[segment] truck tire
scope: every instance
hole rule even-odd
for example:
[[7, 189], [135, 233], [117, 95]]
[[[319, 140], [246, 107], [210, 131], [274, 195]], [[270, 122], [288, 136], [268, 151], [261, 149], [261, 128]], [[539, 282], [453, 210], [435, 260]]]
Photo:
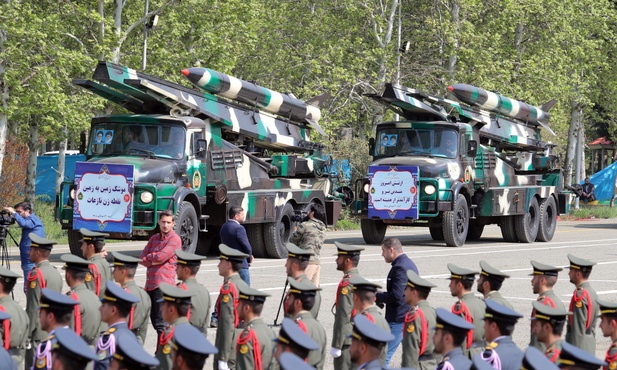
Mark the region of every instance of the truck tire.
[[522, 215], [518, 215], [514, 216], [514, 227], [516, 235], [519, 241], [525, 243], [533, 243], [537, 237], [540, 220], [540, 211], [537, 199], [534, 197], [530, 202], [528, 212]]
[[557, 214], [558, 214], [555, 200], [553, 196], [549, 196], [549, 197], [543, 200], [540, 205], [540, 216], [539, 227], [537, 236], [536, 240], [543, 242], [547, 242], [551, 241], [554, 235], [556, 228]]
[[182, 243], [182, 250], [189, 253], [195, 253], [199, 235], [199, 230], [196, 212], [191, 202], [183, 201], [177, 213], [174, 231], [180, 236]]
[[292, 220], [294, 215], [294, 209], [291, 204], [287, 203], [282, 209], [275, 223], [268, 223], [263, 226], [264, 230], [263, 236], [264, 238], [265, 250], [270, 258], [287, 258], [287, 249], [285, 245], [288, 242], [291, 235], [294, 224]]
[[369, 244], [380, 245], [384, 239], [387, 228], [387, 225], [381, 220], [361, 219], [361, 229], [363, 238], [365, 243]]
[[460, 247], [464, 245], [469, 229], [469, 211], [466, 199], [463, 194], [459, 194], [456, 200], [452, 211], [445, 211], [443, 215], [443, 235], [447, 246], [454, 247]]
[[443, 230], [442, 225], [438, 225], [440, 226], [430, 227], [429, 226], [429, 230], [432, 240], [437, 241], [443, 241], [444, 239]]
[[78, 241], [81, 240], [81, 234], [78, 230], [74, 230], [70, 229], [68, 231], [67, 229], [69, 247], [72, 254], [80, 257], [83, 258], [83, 254], [81, 248], [82, 243]]
[[250, 244], [252, 248], [253, 256], [257, 258], [267, 258], [268, 254], [265, 247], [263, 231], [263, 224], [247, 224], [243, 226], [245, 226]]
[[473, 223], [470, 223], [469, 228], [469, 229], [466, 240], [469, 241], [476, 241], [480, 239], [482, 235], [485, 225]]
[[514, 226], [514, 220], [512, 216], [503, 216], [501, 219], [500, 226], [503, 239], [507, 242], [518, 242], [518, 238], [517, 238]]

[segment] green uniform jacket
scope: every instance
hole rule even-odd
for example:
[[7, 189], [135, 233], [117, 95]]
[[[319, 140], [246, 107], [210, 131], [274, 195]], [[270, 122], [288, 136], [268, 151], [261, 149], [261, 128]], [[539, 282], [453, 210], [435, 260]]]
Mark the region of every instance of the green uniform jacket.
[[[101, 305], [100, 299], [91, 291], [87, 288], [85, 284], [77, 284], [67, 295], [71, 296], [73, 292], [77, 295], [77, 299], [79, 302], [79, 310], [81, 318], [81, 337], [90, 345], [95, 345], [101, 332], [101, 315], [99, 309]], [[70, 326], [71, 329], [76, 330], [75, 314], [73, 317]]]
[[[8, 351], [19, 369], [24, 359], [26, 345], [28, 340], [28, 333], [29, 319], [24, 309], [19, 305], [8, 295], [0, 298], [0, 305], [4, 311], [12, 316], [10, 320], [10, 342]], [[0, 346], [4, 346], [4, 326], [0, 324]]]
[[[315, 301], [314, 305], [310, 311], [310, 312], [313, 316], [313, 318], [317, 319], [318, 317], [319, 312], [321, 304], [321, 295], [320, 291], [316, 291], [315, 300]], [[297, 281], [310, 280], [306, 274], [300, 274], [302, 275], [298, 275], [295, 279]]]
[[45, 283], [45, 287], [58, 292], [62, 292], [63, 281], [62, 277], [55, 267], [53, 267], [47, 259], [38, 263], [36, 267], [28, 274], [28, 279], [26, 311], [30, 324], [28, 333], [30, 338], [35, 344], [47, 338], [47, 333], [41, 329], [39, 317], [39, 310], [41, 289], [41, 277], [37, 277], [37, 272], [40, 272]]
[[352, 276], [360, 276], [358, 268], [353, 268], [346, 272], [337, 289], [337, 294], [335, 304], [335, 319], [333, 327], [333, 337], [331, 347], [341, 349], [342, 353], [340, 357], [334, 359], [334, 365], [335, 369], [347, 369], [351, 368], [351, 361], [349, 353], [349, 347], [352, 341], [348, 337], [352, 330], [351, 315], [353, 308], [353, 293], [352, 286], [349, 281]]
[[[188, 278], [183, 282], [188, 291], [192, 292], [190, 314], [190, 318], [189, 320], [192, 325], [201, 331], [205, 335], [207, 335], [207, 331], [208, 321], [210, 317], [211, 310], [210, 297], [209, 291], [201, 284], [197, 282], [196, 278]], [[180, 282], [179, 286], [183, 284]]]
[[322, 370], [325, 365], [325, 361], [327, 350], [326, 348], [327, 344], [327, 336], [324, 327], [316, 320], [314, 318], [310, 312], [306, 311], [301, 311], [295, 316], [294, 321], [319, 345], [319, 349], [309, 352], [307, 363], [318, 370]]
[[544, 353], [547, 358], [553, 363], [557, 365], [557, 361], [559, 358], [562, 346], [561, 344], [565, 341], [562, 339], [560, 339], [550, 344]]
[[[537, 300], [537, 301], [542, 303], [544, 305], [548, 305], [553, 308], [561, 310], [565, 310], [565, 307], [559, 298], [552, 289], [539, 294]], [[536, 336], [531, 329], [530, 338], [530, 346], [532, 346], [543, 352], [546, 350], [545, 345], [539, 341]], [[531, 316], [534, 317], [536, 312], [532, 310]]]
[[145, 341], [148, 327], [150, 323], [149, 318], [151, 310], [151, 300], [146, 291], [142, 288], [138, 286], [134, 280], [130, 280], [125, 285], [121, 286], [132, 294], [140, 299], [140, 301], [134, 305], [133, 316], [131, 331], [135, 334], [142, 345]]
[[[103, 298], [105, 292], [107, 280], [113, 280], [110, 266], [108, 262], [101, 254], [96, 254], [87, 260], [92, 264], [95, 264], [98, 270], [99, 277], [95, 276], [96, 273], [92, 267], [90, 269], [91, 276], [87, 277], [85, 283], [88, 289], [98, 295], [99, 298]], [[97, 294], [96, 290], [96, 286], [95, 282], [98, 278], [100, 288], [98, 294]]]
[[596, 344], [595, 337], [595, 326], [599, 311], [598, 300], [596, 292], [591, 286], [589, 282], [584, 282], [578, 286], [573, 295], [569, 310], [574, 314], [568, 319], [565, 340], [569, 343], [588, 352], [595, 355]]
[[172, 361], [171, 353], [172, 349], [171, 344], [171, 340], [173, 337], [174, 331], [174, 327], [180, 324], [189, 323], [188, 319], [184, 316], [177, 318], [170, 326], [168, 326], [165, 330], [160, 338], [158, 338], [158, 343], [157, 350], [154, 356], [160, 361], [160, 365], [157, 368], [157, 370], [171, 370], [173, 366]]
[[[273, 354], [275, 333], [264, 322], [260, 317], [249, 321], [239, 335], [236, 348], [236, 370], [263, 370], [276, 368]], [[256, 366], [255, 359], [256, 356], [261, 356], [261, 367]], [[255, 352], [256, 340], [259, 347], [259, 353]]]
[[[403, 328], [402, 353], [402, 367], [412, 368], [426, 370], [434, 370], [437, 364], [433, 354], [434, 347], [433, 340], [433, 329], [436, 325], [436, 316], [435, 311], [426, 300], [421, 300], [418, 304], [409, 311], [406, 316]], [[423, 353], [420, 352], [422, 345], [425, 347]], [[425, 342], [421, 341], [424, 334]], [[420, 360], [420, 356], [426, 359]]]
[[[368, 306], [361, 314], [366, 316], [375, 324], [389, 333], [391, 332], [390, 327], [388, 323], [379, 309], [375, 306]], [[384, 365], [386, 360], [387, 352], [387, 345], [383, 347], [381, 352], [380, 359], [381, 364]]]
[[485, 304], [482, 300], [475, 296], [473, 292], [468, 292], [463, 295], [460, 300], [453, 305], [452, 312], [459, 315], [464, 318], [469, 322], [469, 318], [466, 318], [464, 312], [460, 312], [462, 308], [460, 302], [464, 303], [468, 310], [471, 317], [470, 318], [474, 326], [473, 333], [473, 340], [468, 350], [467, 347], [467, 339], [464, 340], [461, 347], [463, 351], [469, 358], [473, 358], [474, 355], [483, 352], [485, 346], [484, 335], [484, 322]]
[[608, 349], [606, 353], [605, 360], [607, 364], [607, 369], [617, 369], [617, 340], [615, 340]]
[[513, 310], [514, 309], [511, 303], [506, 300], [501, 294], [499, 291], [490, 291], [485, 299], [486, 300], [492, 300], [504, 306]]
[[[238, 300], [237, 294], [239, 285], [246, 285], [246, 283], [242, 280], [238, 274], [234, 274], [229, 277], [225, 278], [217, 300], [218, 310], [218, 323], [215, 341], [215, 345], [219, 351], [214, 360], [214, 370], [218, 369], [218, 361], [227, 361], [232, 366], [235, 358], [235, 349], [236, 331], [237, 325], [235, 321], [237, 313], [236, 308]], [[231, 288], [233, 284], [235, 291], [235, 297]]]

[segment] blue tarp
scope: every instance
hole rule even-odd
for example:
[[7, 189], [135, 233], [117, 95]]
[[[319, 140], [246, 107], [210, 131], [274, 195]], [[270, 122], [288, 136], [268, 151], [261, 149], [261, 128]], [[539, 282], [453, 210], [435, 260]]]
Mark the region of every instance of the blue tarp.
[[[36, 196], [44, 196], [40, 199], [52, 202], [55, 201], [55, 185], [57, 173], [56, 171], [57, 167], [58, 155], [53, 156], [41, 156], [37, 157], [36, 184]], [[75, 164], [78, 161], [85, 161], [86, 159], [85, 155], [79, 154], [81, 155], [73, 155], [65, 156], [65, 179], [70, 179], [74, 178]]]
[[[598, 201], [610, 201], [613, 196], [615, 187], [615, 180], [617, 172], [617, 161], [609, 166], [598, 172], [590, 177], [590, 181], [595, 187], [595, 196]], [[580, 184], [582, 185], [584, 183], [584, 179]]]

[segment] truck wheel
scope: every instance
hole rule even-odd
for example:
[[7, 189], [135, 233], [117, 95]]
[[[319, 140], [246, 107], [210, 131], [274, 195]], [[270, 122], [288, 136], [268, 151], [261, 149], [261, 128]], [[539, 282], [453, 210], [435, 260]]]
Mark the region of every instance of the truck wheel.
[[263, 228], [263, 224], [246, 224], [247, 236], [249, 240], [250, 244], [252, 248], [253, 256], [257, 258], [267, 258], [268, 256], [264, 243]]
[[539, 227], [537, 236], [536, 240], [543, 242], [551, 241], [554, 235], [556, 229], [557, 213], [557, 209], [555, 199], [551, 196], [541, 202], [540, 207], [540, 216]]
[[81, 248], [82, 243], [78, 242], [81, 238], [81, 234], [78, 230], [74, 230], [71, 229], [67, 230], [69, 247], [72, 254], [80, 257], [83, 258], [83, 254]]
[[501, 231], [504, 241], [509, 242], [519, 242], [514, 228], [514, 220], [512, 216], [504, 216], [501, 218], [500, 225]]
[[429, 231], [432, 239], [435, 241], [443, 241], [444, 239], [442, 224], [438, 226], [434, 227], [429, 227]]
[[265, 246], [265, 250], [270, 258], [287, 258], [287, 249], [285, 245], [288, 242], [292, 232], [293, 227], [293, 223], [292, 219], [294, 214], [294, 209], [291, 204], [287, 203], [282, 209], [275, 223], [269, 223], [264, 225], [264, 231], [263, 235]]
[[514, 227], [518, 241], [525, 243], [533, 243], [535, 240], [538, 233], [540, 218], [540, 212], [537, 198], [533, 197], [529, 204], [529, 210], [525, 214], [514, 216]]
[[485, 225], [473, 223], [470, 223], [469, 228], [469, 229], [466, 240], [469, 241], [476, 241], [480, 239], [482, 235]]
[[195, 253], [196, 248], [199, 235], [199, 230], [196, 212], [191, 202], [183, 201], [176, 215], [175, 232], [180, 236], [182, 243], [182, 250], [189, 253]]
[[463, 194], [459, 194], [454, 204], [453, 210], [444, 212], [443, 217], [443, 235], [447, 246], [456, 247], [460, 247], [464, 245], [469, 229], [469, 212], [466, 199]]
[[379, 220], [365, 219], [361, 219], [361, 229], [363, 237], [365, 243], [370, 244], [380, 245], [384, 238], [387, 229], [387, 225], [383, 221]]

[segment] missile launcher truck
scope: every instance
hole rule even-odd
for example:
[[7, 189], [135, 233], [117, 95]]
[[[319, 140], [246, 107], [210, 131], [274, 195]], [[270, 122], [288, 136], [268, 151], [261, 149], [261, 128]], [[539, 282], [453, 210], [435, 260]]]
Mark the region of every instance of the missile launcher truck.
[[[133, 185], [124, 200], [133, 200], [127, 212], [131, 226], [129, 232], [114, 232], [109, 222], [95, 222], [96, 231], [108, 232], [111, 239], [132, 240], [146, 240], [156, 232], [160, 211], [171, 210], [175, 216], [175, 230], [181, 237], [183, 250], [205, 254], [217, 242], [219, 229], [228, 219], [230, 206], [242, 206], [246, 212], [245, 226], [255, 257], [281, 258], [287, 256], [285, 244], [307, 205], [320, 204], [326, 209], [326, 225], [335, 225], [343, 203], [331, 194], [333, 189], [322, 158], [323, 145], [310, 139], [310, 132], [316, 128], [322, 132], [318, 124], [320, 99], [308, 103], [224, 74], [203, 68], [193, 68], [181, 72], [202, 89], [196, 90], [108, 62], [99, 62], [91, 80], [73, 80], [75, 84], [120, 105], [130, 113], [96, 117], [92, 118], [88, 144], [85, 151], [87, 164], [103, 164], [102, 172], [117, 164], [134, 166]], [[65, 182], [56, 198], [56, 217], [68, 234], [71, 253], [81, 254], [78, 228], [75, 224], [79, 217], [76, 197], [80, 197], [77, 179]], [[102, 143], [99, 133], [111, 133], [109, 142]], [[92, 201], [98, 208], [109, 204], [94, 197]]]
[[499, 224], [505, 241], [531, 243], [535, 241], [550, 241], [554, 235], [558, 214], [567, 212], [569, 194], [563, 191], [563, 176], [558, 164], [558, 158], [552, 152], [554, 145], [540, 139], [540, 126], [553, 133], [547, 125], [550, 115], [548, 111], [556, 101], [552, 101], [539, 108], [468, 85], [455, 85], [447, 88], [460, 102], [434, 96], [412, 89], [386, 83], [383, 91], [370, 97], [403, 117], [402, 121], [379, 123], [376, 128], [376, 137], [369, 139], [369, 149], [374, 161], [369, 165], [367, 178], [357, 180], [353, 212], [360, 217], [363, 238], [367, 244], [380, 244], [383, 240], [388, 226], [428, 226], [432, 240], [443, 241], [449, 246], [460, 247], [468, 240], [478, 240], [487, 224]]

